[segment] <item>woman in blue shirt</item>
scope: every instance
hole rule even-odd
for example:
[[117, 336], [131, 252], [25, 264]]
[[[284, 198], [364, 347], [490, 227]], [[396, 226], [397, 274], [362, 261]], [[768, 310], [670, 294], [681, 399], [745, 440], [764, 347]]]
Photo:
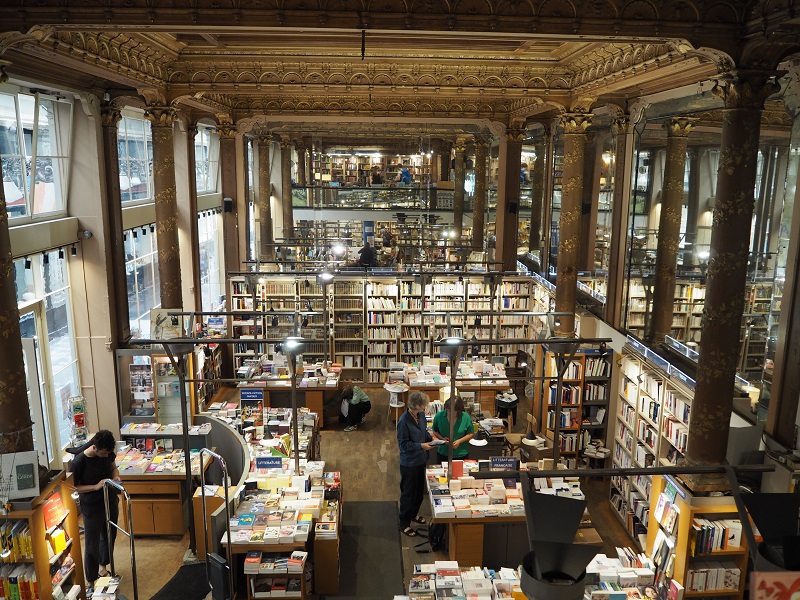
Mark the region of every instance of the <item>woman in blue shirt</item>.
[[[448, 445], [452, 445], [452, 455], [454, 459], [463, 459], [468, 457], [469, 441], [474, 435], [474, 428], [471, 417], [465, 412], [463, 400], [457, 396], [455, 400], [455, 412], [452, 412], [452, 398], [445, 401], [444, 410], [438, 412], [433, 419], [432, 429], [434, 437], [448, 442], [437, 449], [439, 455], [446, 459], [448, 455]], [[450, 441], [451, 421], [453, 435], [451, 443]]]
[[407, 409], [397, 422], [397, 437], [399, 449], [400, 475], [400, 495], [398, 525], [402, 533], [410, 537], [418, 536], [417, 532], [410, 526], [412, 521], [421, 524], [427, 522], [418, 513], [425, 494], [425, 471], [428, 453], [431, 448], [432, 435], [427, 431], [427, 425], [424, 411], [429, 402], [428, 396], [419, 392], [414, 392], [409, 396]]

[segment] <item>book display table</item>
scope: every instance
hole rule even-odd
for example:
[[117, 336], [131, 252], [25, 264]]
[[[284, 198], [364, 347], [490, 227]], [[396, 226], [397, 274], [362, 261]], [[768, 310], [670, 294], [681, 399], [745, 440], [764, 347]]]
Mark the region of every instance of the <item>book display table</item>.
[[[180, 468], [164, 455], [154, 457], [150, 459], [145, 458], [135, 459], [135, 453], [140, 453], [132, 448], [131, 453], [117, 457], [122, 483], [130, 495], [133, 520], [133, 534], [138, 535], [181, 535], [187, 528], [184, 505], [188, 501], [189, 493], [186, 489], [186, 471]], [[137, 465], [145, 461], [152, 465], [160, 458], [162, 463], [173, 465], [175, 469], [147, 472], [147, 466], [143, 472], [131, 473], [141, 467], [125, 468], [130, 464]], [[199, 478], [200, 472], [199, 456], [195, 456], [193, 451], [192, 464], [192, 475]], [[204, 455], [202, 469], [207, 470], [212, 461], [211, 456]], [[132, 460], [124, 460], [126, 456], [130, 456]], [[182, 454], [176, 451], [175, 455]]]
[[[471, 398], [474, 403], [479, 403], [483, 414], [494, 414], [496, 393], [509, 389], [509, 381], [505, 379], [456, 379], [456, 385], [457, 393], [466, 399]], [[444, 389], [446, 396], [440, 400], [444, 401], [450, 394], [450, 384], [449, 377], [442, 377], [438, 383], [425, 379], [421, 380], [411, 375], [408, 383], [410, 390], [399, 395], [400, 400], [407, 403], [408, 395], [415, 391], [421, 391], [427, 393], [434, 400], [439, 399], [440, 390]]]
[[[296, 391], [298, 406], [307, 408], [320, 416], [319, 427], [324, 429], [324, 405], [331, 400], [340, 392], [341, 384], [340, 376], [336, 374], [329, 377], [318, 385], [309, 385], [308, 377], [299, 381]], [[239, 390], [260, 389], [264, 391], [263, 395], [264, 407], [291, 407], [291, 387], [289, 379], [285, 377], [271, 376], [267, 378], [261, 378], [238, 384]]]

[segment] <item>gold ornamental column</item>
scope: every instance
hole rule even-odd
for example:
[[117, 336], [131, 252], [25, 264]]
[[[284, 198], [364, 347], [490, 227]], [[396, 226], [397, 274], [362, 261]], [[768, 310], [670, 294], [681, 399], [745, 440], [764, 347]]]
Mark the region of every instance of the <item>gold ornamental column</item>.
[[272, 140], [272, 135], [260, 135], [257, 142], [258, 154], [258, 209], [260, 240], [260, 247], [259, 254], [261, 258], [269, 260], [273, 257], [273, 225], [271, 211], [271, 206], [270, 151]]
[[151, 122], [153, 149], [153, 177], [158, 253], [158, 266], [160, 282], [160, 292], [161, 308], [182, 308], [182, 292], [179, 245], [174, 146], [173, 124], [177, 116], [175, 109], [168, 106], [149, 106], [144, 115]]
[[514, 123], [506, 128], [505, 139], [500, 141], [499, 156], [499, 169], [498, 194], [496, 216], [496, 254], [495, 261], [499, 263], [493, 266], [499, 270], [510, 271], [516, 271], [520, 188], [520, 169], [522, 150], [522, 144], [526, 131], [524, 122]]
[[545, 151], [544, 143], [540, 142], [534, 145], [535, 158], [533, 168], [533, 175], [531, 195], [531, 211], [529, 241], [529, 251], [540, 251], [541, 239], [542, 209], [544, 192], [545, 170], [545, 163], [544, 159]]
[[[591, 114], [579, 113], [568, 113], [562, 116], [561, 121], [564, 131], [564, 153], [559, 231], [559, 242], [557, 260], [557, 271], [555, 305], [556, 311], [574, 313], [576, 306], [576, 291], [580, 245], [582, 195], [583, 191], [584, 153], [586, 142], [586, 130], [591, 122]], [[554, 331], [557, 337], [574, 337], [574, 316], [562, 316]]]
[[241, 270], [242, 266], [239, 250], [239, 204], [237, 200], [236, 165], [237, 160], [236, 143], [237, 128], [233, 123], [227, 122], [218, 124], [217, 130], [220, 140], [220, 170], [221, 192], [223, 199], [223, 227], [224, 261], [226, 273]]
[[779, 89], [776, 73], [738, 69], [721, 76], [712, 91], [724, 101], [716, 200], [713, 218], [705, 300], [695, 394], [692, 404], [687, 459], [690, 464], [720, 464], [725, 462], [739, 345], [739, 339], [749, 252], [750, 230], [753, 211], [761, 111], [767, 98]]
[[484, 238], [486, 204], [487, 186], [487, 160], [488, 156], [489, 140], [486, 136], [479, 135], [474, 137], [475, 151], [475, 162], [474, 166], [475, 180], [473, 215], [473, 223], [472, 246], [479, 251], [483, 250]]
[[453, 201], [453, 220], [454, 234], [453, 241], [454, 245], [460, 245], [463, 226], [464, 200], [465, 195], [464, 184], [465, 186], [466, 167], [465, 162], [466, 142], [465, 138], [459, 137], [456, 141], [454, 148], [455, 167]]
[[[31, 421], [21, 338], [20, 321], [15, 284], [15, 272], [9, 233], [9, 221], [4, 191], [0, 185], [0, 455], [34, 450]], [[6, 81], [7, 77], [0, 70], [0, 81]]]
[[192, 270], [191, 274], [194, 304], [193, 309], [197, 311], [202, 311], [202, 288], [200, 268], [200, 250], [198, 214], [196, 167], [195, 140], [198, 130], [196, 123], [191, 123], [187, 128], [186, 142], [187, 146], [187, 171], [186, 175], [189, 198], [190, 227], [189, 236]]
[[646, 334], [646, 339], [649, 344], [660, 344], [671, 332], [673, 319], [676, 276], [684, 187], [684, 178], [688, 137], [697, 119], [682, 117], [677, 117], [668, 120], [664, 125], [667, 135], [666, 159], [662, 190], [662, 198], [658, 233], [652, 310], [650, 316], [649, 330]]
[[632, 144], [632, 131], [629, 126], [630, 120], [626, 115], [613, 118], [612, 129], [615, 136], [613, 199], [611, 218], [611, 235], [609, 251], [609, 264], [605, 316], [605, 320], [615, 327], [620, 327], [624, 294], [623, 288], [625, 281], [625, 257], [629, 208], [629, 187], [626, 183], [626, 165], [629, 169], [632, 159], [629, 155]]
[[105, 226], [109, 233], [106, 240], [111, 266], [107, 275], [111, 313], [111, 338], [115, 344], [129, 340], [131, 336], [130, 327], [126, 270], [123, 231], [121, 193], [119, 173], [118, 132], [117, 126], [121, 118], [120, 110], [105, 103], [101, 107], [101, 116], [105, 181], [107, 222]]
[[292, 195], [291, 172], [291, 159], [292, 143], [290, 137], [282, 134], [280, 142], [281, 154], [281, 165], [282, 195], [281, 202], [283, 218], [283, 235], [284, 239], [290, 239], [293, 235], [293, 214]]
[[545, 159], [544, 192], [542, 211], [543, 216], [540, 266], [541, 273], [546, 275], [550, 272], [552, 237], [552, 209], [555, 167], [555, 141], [559, 120], [554, 119], [545, 125]]
[[304, 188], [307, 184], [306, 169], [307, 164], [306, 155], [307, 147], [303, 141], [299, 140], [295, 142], [295, 148], [297, 156], [297, 185]]
[[450, 179], [453, 143], [448, 140], [442, 140], [441, 148], [441, 152], [439, 156], [440, 165], [439, 176], [439, 181], [449, 181]]

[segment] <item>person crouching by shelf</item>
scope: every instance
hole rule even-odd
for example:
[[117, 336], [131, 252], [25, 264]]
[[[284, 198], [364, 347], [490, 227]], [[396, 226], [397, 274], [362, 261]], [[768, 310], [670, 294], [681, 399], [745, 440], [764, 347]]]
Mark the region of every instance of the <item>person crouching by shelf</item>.
[[[448, 456], [448, 446], [452, 445], [452, 455], [454, 459], [468, 459], [469, 442], [474, 436], [474, 427], [470, 415], [465, 412], [462, 397], [456, 396], [454, 404], [452, 398], [447, 399], [444, 405], [444, 409], [438, 412], [434, 417], [432, 425], [432, 431], [433, 437], [445, 441], [445, 444], [439, 445], [437, 451], [439, 458], [446, 461]], [[453, 433], [452, 443], [450, 441], [450, 434], [451, 422]]]
[[[84, 563], [87, 588], [92, 589], [94, 583], [98, 578], [109, 574], [110, 554], [113, 550], [116, 528], [111, 526], [111, 540], [108, 539], [106, 523], [107, 519], [103, 489], [105, 480], [120, 481], [118, 468], [115, 462], [115, 438], [109, 430], [101, 430], [94, 436], [93, 444], [78, 454], [72, 461], [72, 467], [74, 487], [80, 496], [80, 503], [84, 526]], [[117, 490], [109, 490], [109, 509], [108, 520], [117, 524], [119, 510]]]
[[432, 447], [430, 443], [433, 439], [427, 428], [425, 409], [429, 402], [428, 396], [420, 392], [414, 392], [409, 396], [407, 409], [399, 419], [397, 425], [397, 437], [399, 449], [400, 477], [400, 494], [398, 524], [400, 530], [405, 536], [414, 537], [418, 535], [415, 529], [411, 528], [411, 522], [425, 524], [426, 520], [418, 514], [425, 494], [425, 474], [428, 452]]
[[342, 390], [341, 395], [342, 401], [341, 408], [340, 421], [347, 424], [343, 431], [348, 432], [357, 429], [358, 425], [364, 423], [366, 419], [366, 414], [370, 412], [371, 408], [371, 402], [367, 394], [357, 386], [348, 385]]

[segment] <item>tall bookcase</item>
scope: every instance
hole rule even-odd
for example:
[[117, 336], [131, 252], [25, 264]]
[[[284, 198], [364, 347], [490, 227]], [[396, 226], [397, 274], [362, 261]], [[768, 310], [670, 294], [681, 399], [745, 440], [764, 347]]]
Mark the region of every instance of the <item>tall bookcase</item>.
[[425, 299], [422, 294], [422, 284], [416, 279], [404, 279], [399, 282], [400, 290], [399, 305], [400, 340], [399, 353], [401, 361], [409, 363], [418, 361], [420, 357], [429, 353], [430, 344], [427, 337], [423, 337], [422, 315]]
[[[688, 443], [692, 401], [694, 393], [694, 381], [630, 337], [621, 359], [619, 385], [614, 431], [613, 466], [621, 468], [659, 466], [673, 466], [684, 457]], [[652, 487], [652, 477], [647, 474], [629, 477], [613, 476], [611, 484], [611, 504], [632, 537], [643, 549], [648, 530], [648, 518]]]
[[367, 381], [374, 383], [386, 382], [391, 363], [397, 361], [398, 349], [398, 293], [399, 287], [396, 281], [370, 280], [367, 284], [366, 292], [368, 340], [367, 351]]
[[[569, 468], [592, 466], [594, 457], [585, 453], [590, 446], [606, 446], [608, 422], [609, 391], [612, 367], [611, 353], [601, 353], [598, 349], [582, 349], [569, 364], [562, 381], [560, 412], [558, 408], [557, 363], [553, 352], [546, 348], [545, 355], [545, 386], [542, 421], [545, 425], [545, 435], [559, 447], [559, 453]], [[558, 439], [556, 439], [556, 423], [558, 423]]]
[[333, 285], [334, 356], [334, 361], [342, 365], [342, 378], [357, 381], [364, 381], [364, 347], [369, 337], [365, 330], [364, 303], [364, 280], [342, 280], [336, 279]]
[[[77, 506], [71, 495], [72, 482], [62, 470], [41, 492], [26, 509], [14, 509], [0, 516], [0, 527], [7, 528], [1, 544], [4, 555], [0, 562], [25, 572], [24, 577], [19, 573], [16, 584], [6, 581], [10, 598], [37, 598], [41, 600], [51, 600], [59, 594], [73, 593], [75, 597], [84, 597], [84, 575]], [[31, 593], [31, 578], [35, 579], [38, 594]]]
[[[685, 588], [684, 597], [743, 598], [748, 557], [747, 546], [733, 499], [729, 496], [711, 497], [698, 497], [673, 477], [655, 475], [653, 479], [653, 498], [656, 505], [649, 515], [646, 553], [655, 559], [658, 574], [665, 572]], [[719, 582], [711, 588], [706, 584], [709, 580], [708, 570], [727, 571], [723, 577], [713, 576]], [[703, 547], [702, 540], [709, 539], [708, 532], [713, 530], [717, 541], [726, 538], [724, 542]]]

